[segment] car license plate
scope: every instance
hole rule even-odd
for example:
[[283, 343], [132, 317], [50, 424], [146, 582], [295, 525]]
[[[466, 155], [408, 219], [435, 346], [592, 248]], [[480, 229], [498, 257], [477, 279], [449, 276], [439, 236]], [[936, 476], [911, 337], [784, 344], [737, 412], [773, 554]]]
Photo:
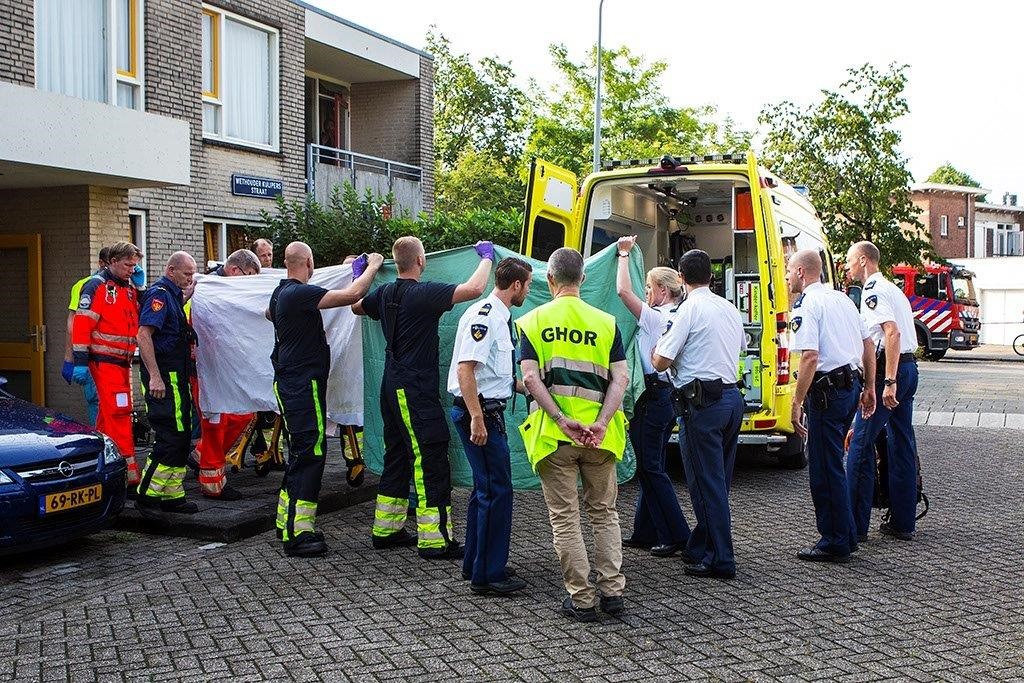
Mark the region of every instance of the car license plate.
[[102, 494], [102, 484], [96, 484], [91, 486], [74, 489], [58, 493], [50, 494], [40, 497], [41, 514], [50, 514], [101, 502]]

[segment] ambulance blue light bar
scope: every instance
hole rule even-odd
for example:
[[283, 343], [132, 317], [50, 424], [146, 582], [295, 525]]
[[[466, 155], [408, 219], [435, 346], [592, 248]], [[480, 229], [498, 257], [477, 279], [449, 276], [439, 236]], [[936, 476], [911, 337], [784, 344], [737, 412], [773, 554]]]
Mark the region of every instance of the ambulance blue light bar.
[[725, 163], [742, 164], [746, 163], [746, 155], [742, 153], [728, 153], [730, 154], [694, 155], [687, 157], [678, 157], [670, 155], [665, 155], [661, 158], [622, 160], [615, 160], [604, 162], [602, 168], [607, 171], [635, 167], [655, 167], [665, 170], [672, 170], [677, 167], [706, 163]]

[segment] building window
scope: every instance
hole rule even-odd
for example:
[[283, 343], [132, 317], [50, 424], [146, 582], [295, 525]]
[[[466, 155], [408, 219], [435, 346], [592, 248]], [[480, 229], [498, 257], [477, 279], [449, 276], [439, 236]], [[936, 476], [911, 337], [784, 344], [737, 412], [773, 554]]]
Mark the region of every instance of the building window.
[[143, 109], [142, 18], [142, 0], [36, 0], [35, 24], [36, 42], [36, 82], [39, 89], [135, 109]]
[[992, 256], [1019, 256], [1024, 255], [1024, 245], [1022, 245], [1022, 235], [1019, 224], [997, 224], [993, 233]]
[[207, 269], [219, 263], [223, 263], [227, 256], [239, 249], [247, 248], [251, 250], [256, 239], [266, 236], [266, 227], [263, 223], [253, 222], [223, 221], [219, 219], [207, 219], [204, 223], [204, 243]]
[[278, 57], [279, 35], [276, 30], [227, 12], [203, 6], [202, 21], [203, 130], [204, 137], [276, 151], [278, 134]]
[[940, 215], [940, 237], [948, 237], [948, 215]]
[[317, 76], [307, 74], [305, 81], [306, 129], [306, 142], [343, 150], [349, 149], [350, 131], [350, 91], [347, 85]]
[[139, 248], [143, 253], [143, 257], [140, 261], [140, 265], [147, 274], [148, 281], [148, 274], [147, 261], [148, 257], [147, 250], [147, 235], [148, 231], [147, 224], [147, 215], [144, 210], [129, 210], [129, 222], [130, 228], [128, 240]]

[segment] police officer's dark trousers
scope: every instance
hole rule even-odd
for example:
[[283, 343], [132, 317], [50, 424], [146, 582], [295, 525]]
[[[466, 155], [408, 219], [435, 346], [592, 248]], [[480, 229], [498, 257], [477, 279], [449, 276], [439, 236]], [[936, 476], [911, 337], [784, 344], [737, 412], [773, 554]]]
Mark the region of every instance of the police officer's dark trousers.
[[404, 527], [409, 505], [409, 481], [413, 482], [416, 495], [418, 548], [444, 550], [452, 540], [450, 464], [448, 459], [449, 431], [438, 393], [437, 371], [406, 366], [388, 357], [381, 386], [381, 406], [385, 447], [383, 470], [378, 485], [373, 536], [384, 538], [398, 532]]
[[834, 555], [845, 556], [857, 549], [857, 539], [850, 507], [843, 458], [844, 441], [858, 403], [860, 380], [854, 379], [851, 388], [829, 388], [824, 405], [813, 397], [813, 387], [804, 404], [808, 428], [807, 447], [808, 467], [811, 495], [815, 510], [817, 528], [821, 536], [815, 548]]
[[890, 523], [895, 531], [914, 532], [917, 500], [917, 456], [916, 441], [912, 423], [913, 403], [918, 383], [918, 370], [916, 360], [909, 359], [899, 362], [897, 375], [896, 396], [899, 405], [893, 410], [886, 408], [882, 400], [883, 386], [881, 371], [876, 388], [876, 408], [874, 414], [865, 421], [858, 411], [853, 424], [853, 434], [847, 458], [848, 489], [856, 532], [860, 536], [868, 534], [874, 490], [875, 468], [874, 442], [888, 422], [890, 433], [888, 456], [888, 478], [890, 509]]
[[168, 504], [185, 498], [184, 483], [191, 443], [191, 426], [192, 404], [187, 366], [182, 366], [181, 371], [161, 371], [161, 378], [165, 387], [165, 395], [161, 398], [155, 398], [150, 391], [151, 376], [143, 364], [141, 375], [144, 390], [149, 422], [154, 431], [154, 444], [139, 486], [139, 494]]
[[681, 448], [687, 483], [693, 506], [696, 523], [687, 543], [686, 556], [691, 561], [704, 564], [714, 571], [728, 574], [735, 572], [735, 561], [731, 533], [731, 521], [728, 494], [729, 487], [728, 476], [733, 470], [744, 405], [743, 399], [738, 389], [732, 387], [724, 390], [720, 399], [712, 404], [702, 408], [691, 407], [685, 417], [680, 418]]
[[686, 544], [690, 535], [690, 529], [683, 514], [672, 482], [665, 469], [665, 446], [674, 424], [674, 415], [671, 400], [671, 384], [652, 384], [644, 392], [636, 403], [633, 417], [629, 423], [629, 437], [637, 458], [637, 475], [640, 485], [640, 492], [637, 501], [632, 536], [634, 540], [646, 545], [671, 544]]
[[463, 409], [455, 405], [450, 412], [471, 468], [474, 486], [467, 507], [467, 515], [463, 575], [470, 575], [472, 584], [480, 585], [508, 580], [505, 571], [509, 554], [513, 500], [510, 459], [503, 412], [484, 413], [488, 438], [482, 447], [470, 441], [470, 415]]
[[300, 543], [302, 534], [313, 533], [326, 456], [326, 377], [289, 377], [278, 374], [275, 379], [274, 390], [288, 434], [289, 458], [279, 496], [277, 520], [276, 524], [279, 537], [287, 544]]

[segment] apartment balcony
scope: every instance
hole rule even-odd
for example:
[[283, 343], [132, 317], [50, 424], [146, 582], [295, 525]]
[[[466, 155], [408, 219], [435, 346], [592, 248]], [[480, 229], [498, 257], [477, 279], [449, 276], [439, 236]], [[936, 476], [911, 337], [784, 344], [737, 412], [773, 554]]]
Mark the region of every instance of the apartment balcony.
[[393, 194], [392, 214], [397, 216], [404, 214], [415, 217], [423, 210], [422, 183], [423, 172], [420, 167], [395, 161], [357, 153], [347, 150], [310, 143], [307, 147], [307, 192], [322, 204], [327, 204], [335, 186], [352, 185], [361, 196], [368, 189], [378, 196]]

